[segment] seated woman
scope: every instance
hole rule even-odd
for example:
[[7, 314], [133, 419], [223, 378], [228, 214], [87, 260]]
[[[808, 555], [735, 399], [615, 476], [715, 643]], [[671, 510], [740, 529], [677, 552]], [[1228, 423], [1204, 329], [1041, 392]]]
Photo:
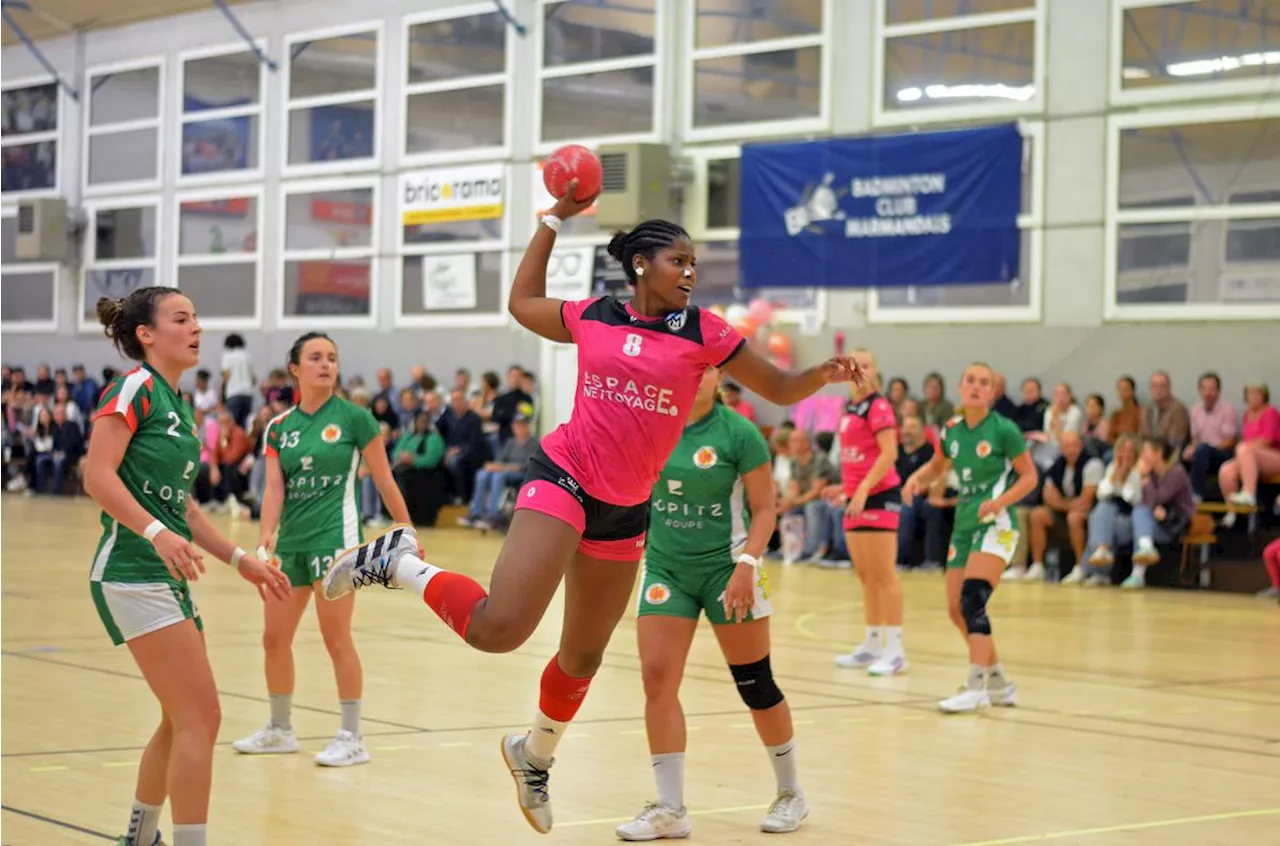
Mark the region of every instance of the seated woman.
[[[1265, 477], [1280, 473], [1280, 411], [1270, 404], [1269, 387], [1263, 383], [1250, 383], [1245, 390], [1246, 409], [1243, 416], [1242, 437], [1235, 450], [1235, 457], [1224, 464], [1219, 471], [1219, 481], [1225, 500], [1231, 504], [1249, 507], [1256, 506], [1259, 477]], [[1235, 513], [1229, 513], [1223, 524], [1229, 526], [1234, 522]]]
[[396, 445], [393, 460], [393, 475], [404, 497], [414, 524], [422, 526], [434, 526], [440, 509], [446, 503], [448, 475], [442, 466], [445, 450], [444, 439], [432, 424], [430, 412], [420, 411], [413, 420], [413, 432], [402, 435]]

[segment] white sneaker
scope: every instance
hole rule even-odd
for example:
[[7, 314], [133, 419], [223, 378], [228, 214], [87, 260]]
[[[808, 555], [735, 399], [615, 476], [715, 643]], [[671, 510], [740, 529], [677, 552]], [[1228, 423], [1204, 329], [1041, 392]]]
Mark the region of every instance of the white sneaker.
[[1148, 565], [1157, 564], [1160, 560], [1160, 555], [1154, 544], [1150, 538], [1143, 538], [1138, 541], [1137, 547], [1133, 555], [1133, 562], [1139, 564]]
[[295, 732], [292, 728], [284, 729], [269, 723], [267, 726], [248, 737], [237, 740], [232, 743], [233, 748], [238, 752], [246, 754], [278, 754], [295, 753], [299, 749]]
[[548, 790], [548, 770], [555, 760], [547, 762], [535, 761], [526, 751], [526, 733], [513, 732], [504, 737], [501, 744], [501, 752], [516, 785], [518, 803], [527, 821], [539, 833], [548, 833], [552, 827], [552, 814]]
[[1002, 574], [1001, 580], [1005, 582], [1015, 582], [1023, 580], [1027, 571], [1014, 566], [1010, 566]]
[[1114, 564], [1114, 555], [1109, 548], [1100, 546], [1092, 554], [1089, 559], [1089, 563], [1098, 567], [1106, 567]]
[[367, 763], [370, 757], [363, 744], [362, 736], [345, 730], [340, 729], [329, 743], [326, 748], [315, 756], [315, 761], [319, 766], [336, 767], [343, 767]]
[[692, 822], [685, 808], [676, 809], [656, 802], [651, 802], [631, 821], [619, 825], [615, 830], [617, 837], [625, 841], [650, 841], [660, 839], [681, 839], [689, 836], [692, 831]]
[[1009, 682], [1003, 686], [996, 687], [988, 686], [987, 691], [988, 698], [992, 706], [1005, 707], [1015, 707], [1017, 704], [1017, 685], [1013, 682]]
[[1069, 574], [1060, 581], [1060, 584], [1069, 585], [1076, 585], [1084, 583], [1088, 577], [1085, 566], [1075, 566]]
[[909, 666], [904, 653], [884, 653], [866, 669], [870, 676], [893, 676], [906, 672]]
[[1110, 586], [1111, 582], [1109, 577], [1101, 574], [1094, 574], [1089, 577], [1085, 584], [1086, 586], [1095, 587]]
[[1031, 565], [1021, 579], [1028, 582], [1037, 581], [1044, 581], [1045, 577], [1045, 569], [1043, 564], [1038, 562]]
[[834, 661], [837, 666], [844, 669], [867, 669], [880, 658], [881, 653], [873, 650], [865, 643], [858, 646], [850, 653], [836, 656]]
[[761, 831], [769, 833], [784, 833], [796, 831], [809, 813], [808, 805], [802, 793], [791, 790], [781, 790], [769, 808], [765, 817], [761, 824]]
[[1242, 490], [1240, 490], [1228, 497], [1228, 502], [1234, 505], [1249, 507], [1256, 507], [1257, 503], [1255, 494]]
[[400, 556], [408, 552], [417, 552], [419, 547], [414, 526], [396, 524], [386, 533], [362, 545], [348, 549], [339, 554], [323, 580], [324, 593], [327, 599], [332, 600], [371, 584], [377, 584], [394, 589], [399, 587], [394, 581], [394, 564]]
[[468, 517], [459, 517], [456, 522], [458, 527], [465, 528], [472, 528], [474, 521]]
[[950, 714], [971, 712], [981, 709], [990, 708], [991, 702], [987, 689], [970, 689], [966, 687], [954, 695], [939, 702], [937, 707], [942, 711]]

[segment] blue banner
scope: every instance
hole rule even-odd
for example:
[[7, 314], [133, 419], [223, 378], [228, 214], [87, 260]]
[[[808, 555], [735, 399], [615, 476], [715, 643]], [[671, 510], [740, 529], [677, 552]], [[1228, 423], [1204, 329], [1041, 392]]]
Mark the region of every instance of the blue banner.
[[740, 249], [743, 287], [811, 286], [841, 288], [942, 285], [1011, 282], [1019, 273], [1020, 234], [1016, 223], [1021, 206], [1023, 141], [1015, 124], [979, 129], [782, 144], [743, 145], [741, 157]]

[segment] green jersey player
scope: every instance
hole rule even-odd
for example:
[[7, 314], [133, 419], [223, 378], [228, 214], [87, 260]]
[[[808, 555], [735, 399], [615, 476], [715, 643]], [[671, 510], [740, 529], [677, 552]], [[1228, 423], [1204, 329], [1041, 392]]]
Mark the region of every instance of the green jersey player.
[[[339, 360], [334, 342], [322, 333], [307, 333], [296, 341], [289, 352], [288, 369], [298, 387], [299, 403], [270, 421], [264, 437], [264, 459], [267, 463], [267, 482], [261, 510], [260, 554], [274, 558], [294, 588], [288, 602], [265, 604], [266, 675], [272, 715], [266, 727], [232, 744], [237, 751], [248, 754], [297, 752], [299, 746], [291, 722], [291, 703], [295, 677], [291, 644], [309, 600], [340, 551], [363, 543], [358, 472], [362, 457], [393, 519], [408, 524], [408, 509], [390, 471], [386, 447], [377, 422], [369, 411], [335, 394]], [[369, 761], [359, 728], [363, 670], [350, 633], [354, 602], [353, 594], [331, 601], [316, 601], [316, 611], [323, 638], [334, 664], [342, 716], [341, 729], [314, 761], [322, 766], [348, 766]]]
[[989, 408], [994, 398], [994, 374], [986, 364], [974, 363], [965, 370], [960, 387], [962, 411], [945, 425], [940, 450], [903, 485], [903, 499], [908, 505], [916, 494], [925, 492], [936, 477], [954, 469], [959, 486], [954, 526], [947, 563], [947, 586], [950, 617], [967, 641], [970, 660], [968, 683], [959, 693], [939, 703], [939, 708], [948, 713], [968, 712], [994, 704], [1009, 706], [1016, 704], [1016, 686], [1005, 677], [997, 656], [986, 606], [1018, 544], [1018, 532], [1008, 510], [1036, 487], [1037, 475], [1018, 426]]
[[287, 580], [277, 571], [235, 545], [212, 527], [189, 493], [199, 465], [201, 446], [191, 409], [175, 390], [184, 371], [199, 364], [201, 330], [191, 301], [176, 288], [143, 287], [121, 300], [101, 298], [96, 307], [101, 324], [119, 351], [142, 365], [108, 383], [97, 409], [84, 471], [85, 489], [101, 508], [102, 536], [91, 564], [90, 589], [96, 609], [113, 644], [126, 644], [162, 708], [162, 721], [142, 755], [128, 831], [116, 841], [125, 846], [151, 846], [160, 842], [159, 817], [166, 798], [171, 799], [175, 846], [204, 845], [214, 750], [220, 714], [216, 686], [206, 652], [200, 617], [188, 586], [206, 571], [198, 547], [234, 566], [245, 579], [279, 597], [287, 596]]
[[635, 819], [618, 827], [617, 834], [622, 840], [647, 840], [688, 836], [693, 827], [682, 797], [686, 730], [677, 688], [700, 615], [705, 612], [776, 770], [778, 793], [761, 827], [767, 832], [795, 831], [809, 811], [798, 784], [792, 723], [788, 706], [770, 671], [768, 618], [772, 611], [768, 580], [759, 562], [777, 521], [768, 445], [755, 424], [716, 401], [720, 372], [713, 368], [705, 373], [682, 436], [668, 460], [653, 491], [639, 610], [638, 639], [647, 704], [644, 709], [658, 796]]

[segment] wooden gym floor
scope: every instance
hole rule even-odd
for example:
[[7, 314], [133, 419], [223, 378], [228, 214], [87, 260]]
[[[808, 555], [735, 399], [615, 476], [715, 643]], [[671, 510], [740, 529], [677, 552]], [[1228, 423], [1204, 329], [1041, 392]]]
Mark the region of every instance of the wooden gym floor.
[[[851, 572], [769, 566], [775, 601], [773, 664], [796, 718], [802, 779], [813, 813], [795, 843], [990, 846], [1048, 841], [1085, 846], [1277, 846], [1280, 836], [1280, 610], [1247, 597], [1152, 590], [1140, 593], [1009, 584], [995, 596], [992, 613], [1004, 663], [1020, 687], [1022, 706], [971, 717], [943, 717], [933, 706], [965, 677], [962, 642], [945, 619], [940, 575], [905, 575], [910, 675], [881, 681], [834, 668], [830, 659], [861, 636], [859, 592]], [[613, 827], [653, 796], [633, 619], [625, 618], [578, 720], [562, 744], [551, 782], [557, 825], [548, 839], [531, 832], [513, 803], [513, 787], [497, 752], [502, 732], [528, 724], [538, 679], [559, 635], [558, 603], [530, 642], [513, 655], [489, 656], [467, 650], [425, 607], [403, 594], [370, 589], [360, 599], [355, 625], [366, 673], [364, 728], [373, 763], [349, 769], [319, 770], [307, 756], [238, 757], [228, 743], [259, 728], [268, 716], [260, 652], [261, 601], [226, 569], [213, 569], [196, 589], [223, 704], [210, 827], [211, 844], [596, 844], [614, 842]], [[0, 842], [14, 846], [105, 843], [126, 824], [138, 758], [159, 714], [125, 648], [112, 648], [94, 612], [86, 582], [97, 531], [96, 513], [87, 502], [3, 497], [3, 826]], [[695, 816], [695, 843], [775, 843], [757, 828], [773, 792], [772, 774], [709, 632], [696, 640], [682, 694], [690, 728], [687, 801]], [[298, 673], [294, 721], [307, 753], [321, 749], [338, 724], [331, 669], [310, 613], [295, 644]], [[423, 534], [431, 560], [485, 578], [501, 542], [447, 529]], [[240, 524], [233, 534], [246, 546], [256, 540], [256, 524]]]

